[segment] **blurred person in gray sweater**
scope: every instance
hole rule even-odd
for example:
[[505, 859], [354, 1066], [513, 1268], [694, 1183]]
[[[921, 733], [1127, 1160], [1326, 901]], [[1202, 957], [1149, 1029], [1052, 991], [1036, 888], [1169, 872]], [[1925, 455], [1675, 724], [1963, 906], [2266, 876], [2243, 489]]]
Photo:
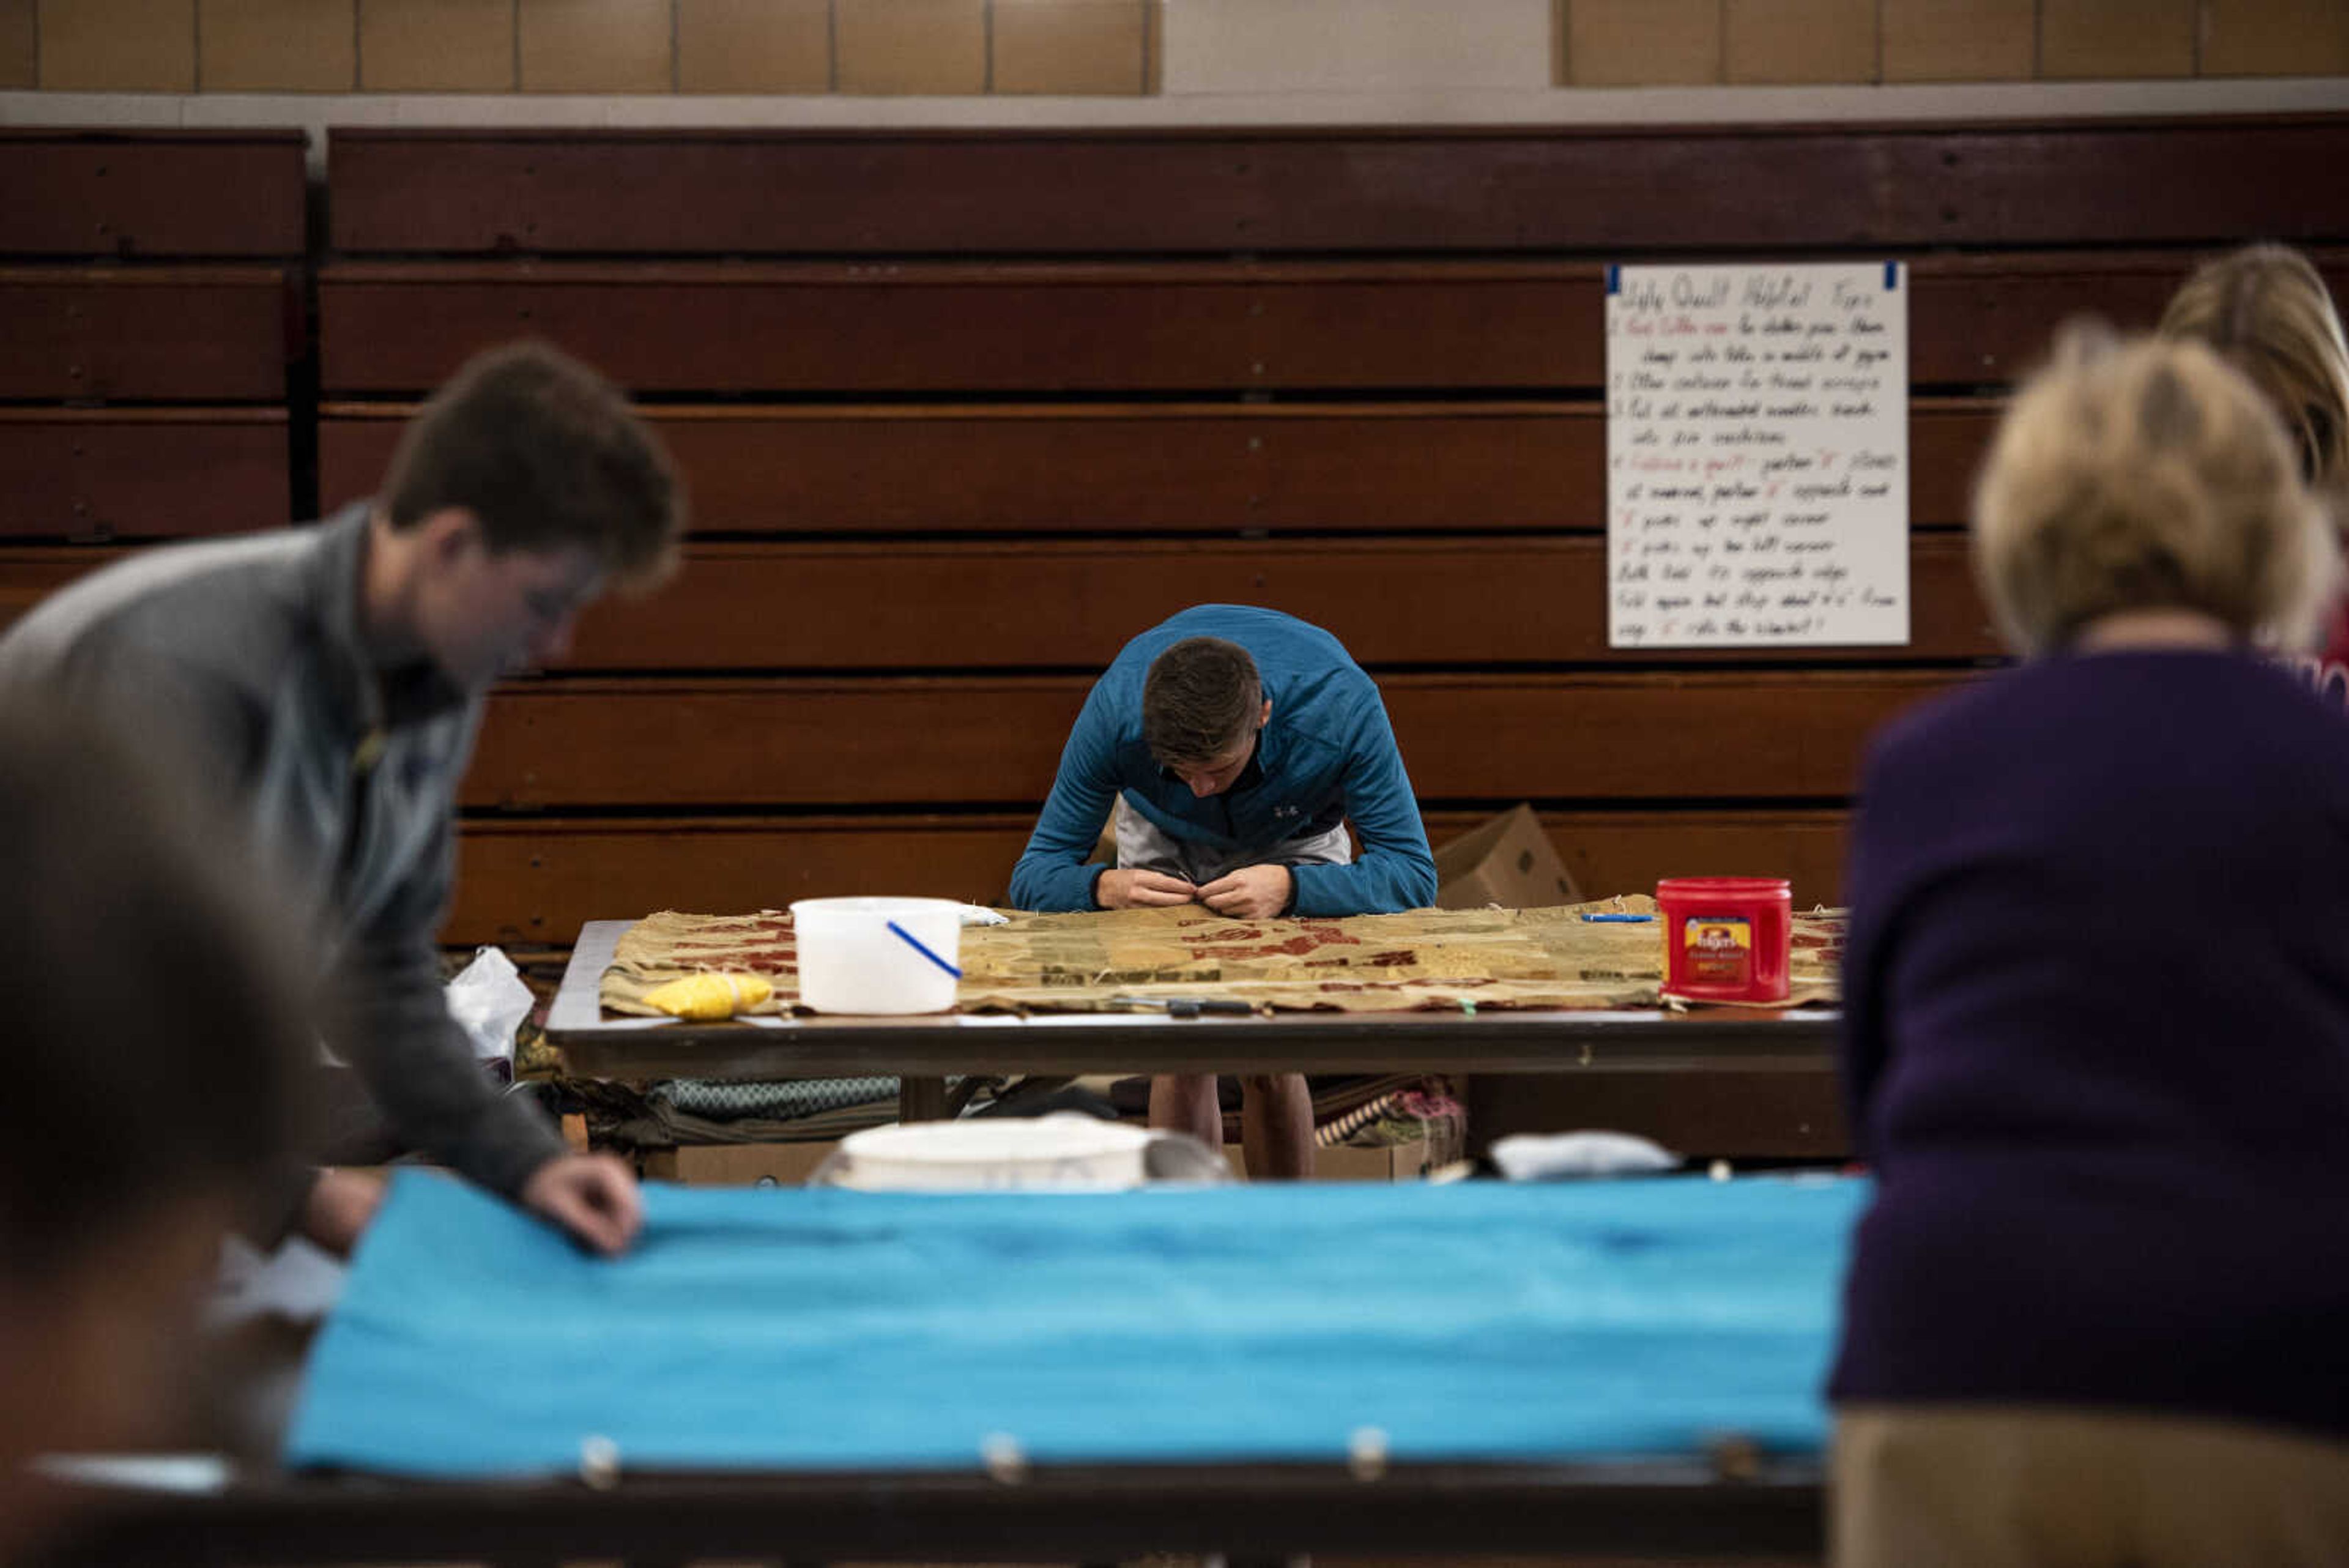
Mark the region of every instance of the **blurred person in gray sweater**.
[[[326, 1046], [354, 1070], [391, 1136], [608, 1253], [625, 1249], [641, 1220], [634, 1175], [615, 1158], [571, 1152], [535, 1106], [503, 1094], [485, 1077], [443, 999], [436, 939], [453, 878], [453, 802], [492, 683], [565, 652], [578, 615], [611, 582], [650, 582], [672, 566], [683, 502], [668, 457], [616, 390], [593, 370], [544, 346], [523, 344], [487, 352], [465, 367], [408, 425], [379, 494], [308, 527], [147, 550], [59, 590], [0, 638], [0, 691], [17, 686], [125, 717], [191, 785], [222, 804], [258, 861], [285, 884], [326, 952]], [[287, 1168], [278, 1210], [256, 1237], [295, 1229], [331, 1251], [347, 1254], [381, 1201], [381, 1183], [354, 1171]]]

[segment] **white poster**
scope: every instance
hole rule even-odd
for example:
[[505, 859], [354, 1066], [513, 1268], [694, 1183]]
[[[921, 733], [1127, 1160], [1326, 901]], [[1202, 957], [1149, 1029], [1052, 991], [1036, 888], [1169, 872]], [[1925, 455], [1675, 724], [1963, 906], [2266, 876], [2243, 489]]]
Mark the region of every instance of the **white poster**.
[[1884, 264], [1609, 267], [1607, 278], [1609, 643], [1616, 648], [1742, 648], [1907, 643], [1909, 637], [1907, 291], [1904, 266]]

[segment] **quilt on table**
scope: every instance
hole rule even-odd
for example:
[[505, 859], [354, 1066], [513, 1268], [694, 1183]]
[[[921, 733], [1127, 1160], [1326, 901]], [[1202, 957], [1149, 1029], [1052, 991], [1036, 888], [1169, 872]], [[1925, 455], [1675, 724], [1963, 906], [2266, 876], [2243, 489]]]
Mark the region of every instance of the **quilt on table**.
[[574, 1472], [592, 1448], [626, 1469], [971, 1469], [1008, 1446], [1035, 1463], [1342, 1462], [1361, 1432], [1375, 1428], [1394, 1461], [1527, 1461], [1691, 1454], [1733, 1436], [1772, 1452], [1816, 1452], [1827, 1428], [1821, 1395], [1848, 1230], [1867, 1191], [1856, 1179], [1665, 1179], [1550, 1185], [1258, 1185], [1096, 1194], [919, 1196], [803, 1189], [646, 1189], [647, 1224], [636, 1248], [616, 1262], [591, 1258], [544, 1225], [454, 1181], [402, 1171], [362, 1243], [342, 1296], [314, 1351], [285, 1456], [288, 1462], [458, 1479]]
[[[1477, 1006], [1586, 1009], [1656, 1006], [1662, 979], [1661, 923], [1586, 922], [1583, 913], [1655, 913], [1653, 899], [1634, 896], [1575, 906], [1537, 909], [1427, 910], [1325, 919], [1237, 920], [1195, 906], [1079, 914], [1014, 914], [1004, 926], [967, 928], [960, 935], [962, 1010], [1083, 1011], [1109, 1008], [1117, 995], [1234, 997], [1270, 1009], [1385, 1011]], [[644, 992], [665, 981], [703, 969], [745, 969], [768, 978], [777, 994], [761, 1012], [789, 1011], [797, 1001], [797, 951], [788, 915], [710, 916], [660, 911], [625, 932], [600, 985], [605, 1011], [647, 1015]], [[1844, 929], [1842, 910], [1819, 910], [1794, 919], [1793, 1002], [1833, 1001]]]

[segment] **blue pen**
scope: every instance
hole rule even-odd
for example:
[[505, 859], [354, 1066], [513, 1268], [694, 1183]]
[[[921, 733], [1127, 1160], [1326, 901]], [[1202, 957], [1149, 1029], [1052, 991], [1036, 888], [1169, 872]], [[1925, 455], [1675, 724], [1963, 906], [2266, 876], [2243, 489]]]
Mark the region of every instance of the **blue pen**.
[[1586, 912], [1581, 915], [1581, 919], [1587, 922], [1602, 923], [1643, 923], [1652, 921], [1656, 917], [1651, 914], [1633, 913]]

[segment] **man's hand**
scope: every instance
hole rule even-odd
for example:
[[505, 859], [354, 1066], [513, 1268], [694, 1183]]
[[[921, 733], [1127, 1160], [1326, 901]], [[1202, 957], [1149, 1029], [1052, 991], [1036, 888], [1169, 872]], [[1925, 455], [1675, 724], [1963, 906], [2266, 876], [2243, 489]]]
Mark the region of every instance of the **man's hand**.
[[386, 1184], [378, 1179], [348, 1170], [327, 1168], [319, 1171], [304, 1203], [297, 1225], [298, 1233], [326, 1252], [339, 1258], [348, 1258], [382, 1202]]
[[1095, 900], [1102, 909], [1144, 907], [1169, 907], [1189, 904], [1202, 892], [1184, 878], [1143, 869], [1111, 869], [1101, 874], [1095, 888]]
[[1218, 913], [1240, 919], [1262, 919], [1278, 917], [1288, 909], [1293, 891], [1293, 877], [1288, 867], [1278, 865], [1257, 865], [1241, 868], [1197, 888], [1198, 900]]
[[642, 1223], [642, 1203], [636, 1179], [626, 1166], [612, 1155], [566, 1154], [548, 1161], [531, 1175], [521, 1194], [523, 1207], [554, 1222], [586, 1245], [610, 1257], [625, 1251], [636, 1234]]

